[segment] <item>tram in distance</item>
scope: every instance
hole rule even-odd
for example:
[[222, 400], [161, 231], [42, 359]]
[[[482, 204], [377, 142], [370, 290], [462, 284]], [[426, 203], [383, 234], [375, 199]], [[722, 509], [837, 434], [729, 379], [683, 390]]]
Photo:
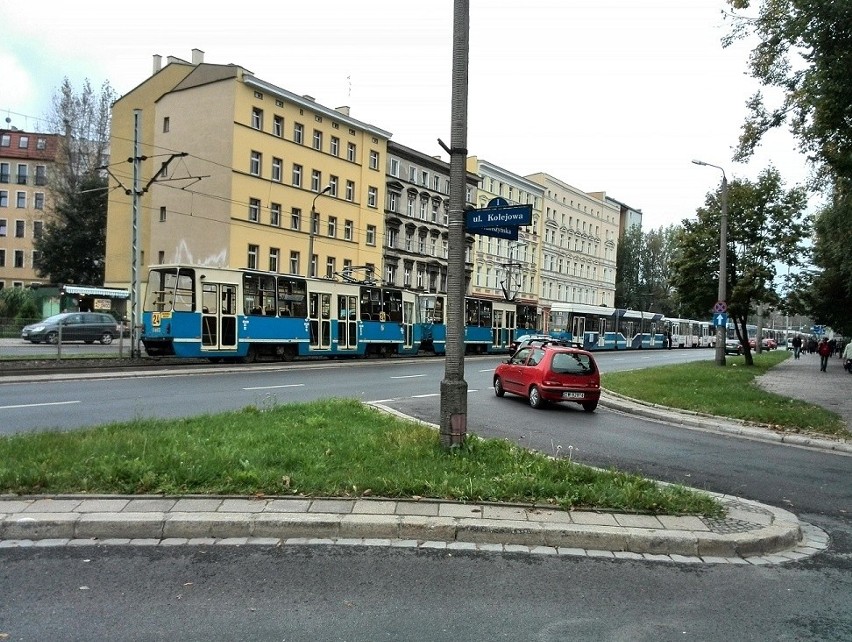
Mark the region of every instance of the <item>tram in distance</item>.
[[[143, 305], [141, 340], [148, 355], [250, 362], [262, 359], [290, 360], [302, 357], [358, 357], [429, 354], [446, 354], [446, 295], [420, 292], [368, 282], [311, 278], [253, 270], [173, 264], [150, 267]], [[555, 305], [549, 319], [549, 335], [589, 350], [668, 348], [666, 332], [671, 330], [674, 348], [702, 346], [700, 325], [698, 321], [668, 320], [658, 314], [578, 304]], [[541, 316], [534, 305], [469, 296], [465, 297], [464, 338], [466, 354], [507, 353], [515, 339], [528, 334], [541, 334]], [[694, 334], [680, 334], [681, 328]]]

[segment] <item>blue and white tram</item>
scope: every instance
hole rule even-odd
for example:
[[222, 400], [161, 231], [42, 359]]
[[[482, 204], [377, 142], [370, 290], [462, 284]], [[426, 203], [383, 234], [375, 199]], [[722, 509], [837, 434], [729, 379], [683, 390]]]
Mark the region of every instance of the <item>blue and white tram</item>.
[[[495, 353], [507, 352], [513, 339], [518, 335], [536, 331], [527, 329], [529, 317], [534, 318], [533, 306], [518, 305], [513, 302], [475, 297], [464, 297], [464, 333], [465, 351], [470, 354]], [[445, 313], [447, 296], [442, 294], [419, 294], [417, 298], [418, 306], [418, 320], [422, 325], [423, 349], [440, 355], [446, 353], [447, 330]]]
[[418, 353], [421, 339], [416, 321], [415, 294], [401, 289], [269, 273], [243, 269], [227, 269], [180, 265], [162, 265], [151, 268], [144, 300], [142, 341], [148, 354], [154, 356], [171, 355], [194, 358], [255, 360], [261, 356], [289, 359], [298, 356], [362, 356]]

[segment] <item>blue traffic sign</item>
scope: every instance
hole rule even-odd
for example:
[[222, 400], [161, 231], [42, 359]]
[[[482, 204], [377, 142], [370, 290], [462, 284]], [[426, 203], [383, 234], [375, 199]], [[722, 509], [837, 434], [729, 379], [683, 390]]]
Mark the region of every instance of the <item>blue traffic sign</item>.
[[509, 201], [502, 197], [495, 197], [490, 200], [487, 205], [488, 208], [505, 207], [510, 206]]
[[726, 328], [728, 320], [728, 315], [725, 313], [717, 313], [713, 315], [713, 325], [717, 327], [721, 326]]
[[489, 227], [477, 229], [476, 234], [506, 239], [515, 241], [519, 239], [518, 226], [498, 226], [496, 227]]
[[530, 225], [532, 222], [532, 205], [517, 205], [511, 206], [488, 208], [477, 210], [471, 210], [466, 213], [466, 227], [471, 230], [480, 229], [489, 227]]

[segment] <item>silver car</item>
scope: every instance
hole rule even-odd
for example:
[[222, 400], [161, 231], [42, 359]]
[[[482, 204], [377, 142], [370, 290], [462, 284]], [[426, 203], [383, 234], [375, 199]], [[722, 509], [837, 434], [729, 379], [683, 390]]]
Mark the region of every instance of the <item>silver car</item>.
[[22, 339], [37, 343], [45, 342], [55, 345], [60, 339], [63, 343], [73, 341], [82, 341], [89, 344], [98, 341], [105, 345], [112, 343], [113, 339], [118, 336], [117, 323], [113, 316], [103, 313], [81, 312], [71, 312], [54, 315], [34, 324], [28, 325], [23, 328], [21, 334]]

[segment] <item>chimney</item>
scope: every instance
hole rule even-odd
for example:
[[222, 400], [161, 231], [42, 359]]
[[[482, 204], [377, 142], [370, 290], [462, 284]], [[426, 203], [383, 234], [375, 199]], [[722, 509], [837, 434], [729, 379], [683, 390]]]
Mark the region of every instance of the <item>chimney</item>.
[[335, 110], [346, 116], [350, 116], [350, 106], [340, 106], [335, 108]]
[[194, 48], [192, 51], [192, 65], [198, 65], [204, 63], [204, 53], [201, 49]]
[[162, 56], [154, 53], [153, 58], [153, 70], [152, 75], [154, 75], [160, 71], [162, 67]]

